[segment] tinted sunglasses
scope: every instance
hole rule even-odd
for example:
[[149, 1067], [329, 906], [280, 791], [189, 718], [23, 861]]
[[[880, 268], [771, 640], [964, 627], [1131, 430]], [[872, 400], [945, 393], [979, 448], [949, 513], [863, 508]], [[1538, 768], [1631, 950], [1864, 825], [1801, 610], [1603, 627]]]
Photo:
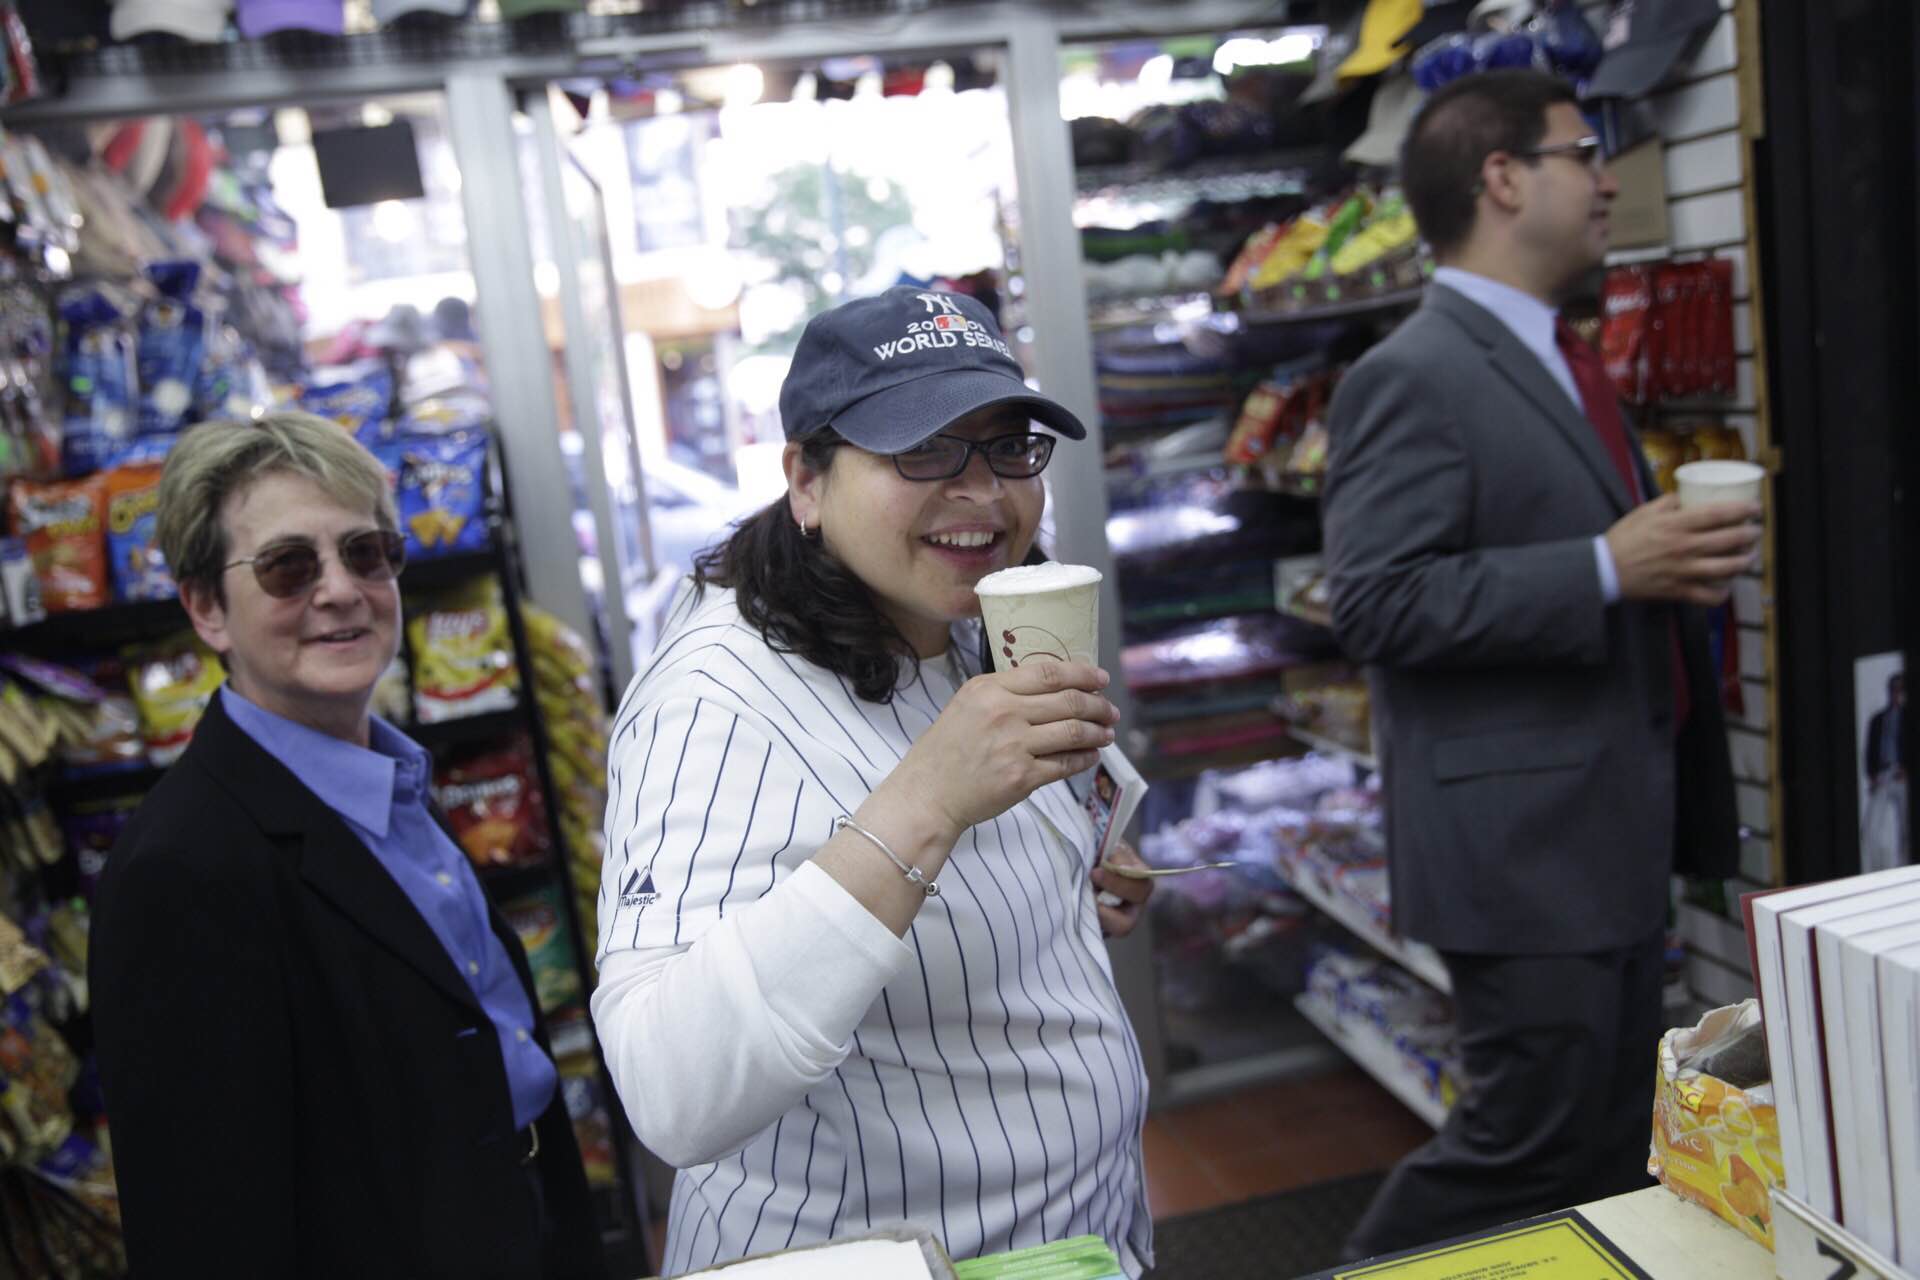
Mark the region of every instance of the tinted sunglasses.
[[[318, 547], [303, 543], [291, 543], [270, 547], [254, 556], [224, 564], [223, 571], [242, 565], [251, 565], [257, 582], [268, 595], [284, 600], [309, 592], [323, 574]], [[344, 536], [337, 544], [338, 559], [351, 575], [366, 582], [387, 582], [397, 577], [405, 565], [405, 540], [399, 532], [371, 528]]]
[[937, 434], [911, 449], [891, 455], [896, 469], [904, 478], [917, 481], [939, 481], [959, 476], [967, 467], [974, 452], [981, 453], [994, 474], [1003, 478], [1022, 479], [1038, 476], [1048, 464], [1056, 441], [1055, 437], [1040, 433], [1022, 432], [998, 436], [977, 442], [946, 434]]

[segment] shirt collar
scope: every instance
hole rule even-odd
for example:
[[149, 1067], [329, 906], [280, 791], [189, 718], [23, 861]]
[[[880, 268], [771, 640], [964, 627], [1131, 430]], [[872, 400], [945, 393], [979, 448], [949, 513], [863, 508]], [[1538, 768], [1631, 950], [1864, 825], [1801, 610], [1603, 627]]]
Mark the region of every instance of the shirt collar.
[[1557, 311], [1534, 296], [1504, 283], [1456, 267], [1441, 267], [1435, 271], [1432, 282], [1451, 288], [1495, 315], [1526, 345], [1535, 350], [1554, 349]]
[[426, 751], [379, 716], [371, 717], [370, 746], [363, 748], [261, 708], [227, 685], [219, 690], [225, 712], [244, 731], [288, 769], [325, 804], [353, 824], [382, 839], [388, 835], [395, 804], [421, 800], [425, 792], [431, 761]]

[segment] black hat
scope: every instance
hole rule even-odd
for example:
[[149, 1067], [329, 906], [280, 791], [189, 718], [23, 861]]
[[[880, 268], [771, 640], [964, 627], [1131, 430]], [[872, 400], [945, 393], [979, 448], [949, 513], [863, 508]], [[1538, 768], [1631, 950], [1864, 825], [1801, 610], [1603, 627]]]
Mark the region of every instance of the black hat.
[[889, 455], [912, 448], [967, 414], [990, 406], [1011, 405], [1027, 408], [1033, 418], [1070, 439], [1083, 439], [1086, 428], [1065, 408], [1033, 391], [985, 305], [965, 295], [897, 286], [874, 296], [848, 302], [813, 318], [804, 329], [778, 402], [787, 440], [804, 440], [829, 427], [857, 447]]
[[1428, 0], [1420, 19], [1395, 43], [1397, 47], [1409, 48], [1416, 51], [1429, 42], [1440, 37], [1467, 31], [1473, 0]]
[[[1586, 97], [1638, 97], [1659, 85], [1692, 42], [1703, 37], [1723, 15], [1718, 0], [1625, 0], [1617, 5], [1610, 27], [1607, 51], [1586, 90]], [[1626, 35], [1616, 44], [1612, 34], [1624, 22]]]

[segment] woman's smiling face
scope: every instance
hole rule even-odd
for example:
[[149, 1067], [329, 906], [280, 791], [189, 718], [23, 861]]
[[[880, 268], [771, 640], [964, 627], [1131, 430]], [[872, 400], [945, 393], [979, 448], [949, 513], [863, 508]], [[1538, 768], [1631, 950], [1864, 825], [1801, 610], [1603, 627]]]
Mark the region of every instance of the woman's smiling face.
[[[870, 589], [877, 605], [922, 658], [945, 651], [951, 623], [980, 614], [974, 586], [986, 574], [1021, 563], [1033, 544], [1045, 501], [1040, 476], [1012, 480], [995, 474], [977, 450], [959, 475], [946, 480], [916, 481], [901, 476], [891, 457], [845, 444], [835, 450], [830, 469], [815, 473], [799, 460], [799, 445], [790, 445], [787, 462], [794, 515], [810, 529], [817, 526], [825, 547]], [[958, 419], [941, 433], [974, 442], [1033, 430], [1027, 411], [1019, 407], [989, 407]]]

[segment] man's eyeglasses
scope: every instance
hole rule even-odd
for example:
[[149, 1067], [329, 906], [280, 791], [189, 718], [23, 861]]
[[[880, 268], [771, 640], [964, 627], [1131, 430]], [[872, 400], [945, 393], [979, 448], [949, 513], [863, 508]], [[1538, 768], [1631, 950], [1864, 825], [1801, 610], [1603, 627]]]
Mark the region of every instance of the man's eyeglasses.
[[943, 433], [935, 435], [914, 448], [892, 455], [896, 470], [906, 479], [917, 481], [935, 481], [953, 478], [964, 472], [975, 452], [981, 453], [994, 475], [1009, 479], [1023, 479], [1037, 476], [1048, 466], [1056, 437], [1040, 433], [1023, 432], [998, 436], [976, 442]]
[[1518, 158], [1531, 160], [1555, 156], [1565, 156], [1576, 160], [1597, 175], [1604, 170], [1606, 159], [1603, 142], [1599, 137], [1590, 135], [1576, 140], [1512, 153]]
[[[250, 565], [262, 590], [276, 599], [294, 598], [310, 590], [322, 575], [320, 552], [314, 545], [295, 542], [270, 547], [253, 556], [224, 564], [223, 571], [242, 565]], [[401, 533], [379, 529], [370, 529], [346, 535], [336, 544], [340, 561], [352, 576], [368, 582], [388, 582], [398, 576], [405, 565], [405, 542]]]

